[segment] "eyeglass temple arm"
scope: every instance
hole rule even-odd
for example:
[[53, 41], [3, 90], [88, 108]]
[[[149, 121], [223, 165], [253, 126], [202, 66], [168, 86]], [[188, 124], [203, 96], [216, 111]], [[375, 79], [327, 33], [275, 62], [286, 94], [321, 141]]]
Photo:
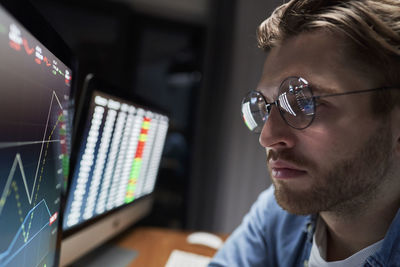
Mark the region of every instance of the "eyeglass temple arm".
[[341, 93], [327, 94], [325, 95], [313, 96], [314, 99], [324, 98], [326, 97], [339, 96], [352, 94], [356, 94], [368, 92], [384, 90], [399, 89], [400, 89], [400, 86], [386, 86], [384, 87], [380, 87], [371, 89], [367, 89], [363, 90], [353, 91]]

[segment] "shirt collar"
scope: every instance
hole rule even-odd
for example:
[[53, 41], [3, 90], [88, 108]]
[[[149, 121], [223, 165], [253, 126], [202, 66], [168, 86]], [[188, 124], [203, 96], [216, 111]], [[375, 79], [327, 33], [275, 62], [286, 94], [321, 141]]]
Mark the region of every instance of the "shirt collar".
[[309, 216], [307, 216], [307, 220], [305, 220], [305, 223], [303, 227], [303, 231], [307, 234], [307, 241], [311, 243], [313, 242], [313, 237], [316, 227], [317, 222], [319, 215], [317, 214], [313, 214]]
[[400, 252], [399, 254], [400, 248], [400, 209], [399, 209], [388, 230], [384, 238], [383, 244], [381, 249], [375, 254], [372, 257], [380, 262], [385, 266], [390, 263], [393, 263], [400, 259]]

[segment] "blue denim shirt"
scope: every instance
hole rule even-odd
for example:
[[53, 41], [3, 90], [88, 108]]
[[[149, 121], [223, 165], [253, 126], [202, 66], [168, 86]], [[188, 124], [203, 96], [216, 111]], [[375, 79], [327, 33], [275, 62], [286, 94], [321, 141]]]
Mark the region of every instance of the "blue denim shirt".
[[[250, 211], [244, 218], [241, 224], [232, 234], [228, 239], [225, 244], [217, 253], [209, 265], [209, 267], [218, 267], [225, 266], [233, 267], [237, 266], [244, 267], [264, 267], [269, 266], [273, 267], [308, 266], [308, 262], [312, 245], [313, 235], [315, 230], [317, 215], [303, 216], [299, 216], [290, 214], [281, 208], [277, 203], [274, 196], [274, 187], [272, 186], [261, 193], [258, 199], [253, 205]], [[400, 266], [400, 210], [393, 221], [387, 232], [381, 249], [376, 253], [367, 259], [364, 266]]]

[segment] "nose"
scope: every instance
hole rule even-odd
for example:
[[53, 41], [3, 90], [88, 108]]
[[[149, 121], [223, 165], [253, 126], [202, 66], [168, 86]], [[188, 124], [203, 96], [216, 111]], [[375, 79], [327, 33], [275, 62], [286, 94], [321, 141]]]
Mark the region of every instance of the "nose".
[[284, 120], [275, 104], [271, 109], [268, 119], [264, 125], [261, 132], [259, 139], [261, 146], [272, 149], [277, 149], [291, 148], [295, 146], [295, 142], [296, 138], [293, 132], [295, 129], [291, 128]]

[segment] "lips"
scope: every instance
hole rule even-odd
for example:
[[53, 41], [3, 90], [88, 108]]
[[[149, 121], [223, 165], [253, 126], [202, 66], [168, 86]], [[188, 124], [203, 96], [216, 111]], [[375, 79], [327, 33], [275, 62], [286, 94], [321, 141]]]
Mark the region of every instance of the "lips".
[[299, 178], [304, 175], [307, 174], [307, 171], [300, 168], [292, 164], [279, 160], [277, 161], [270, 161], [269, 165], [271, 169], [271, 173], [273, 178], [280, 179], [288, 179]]

